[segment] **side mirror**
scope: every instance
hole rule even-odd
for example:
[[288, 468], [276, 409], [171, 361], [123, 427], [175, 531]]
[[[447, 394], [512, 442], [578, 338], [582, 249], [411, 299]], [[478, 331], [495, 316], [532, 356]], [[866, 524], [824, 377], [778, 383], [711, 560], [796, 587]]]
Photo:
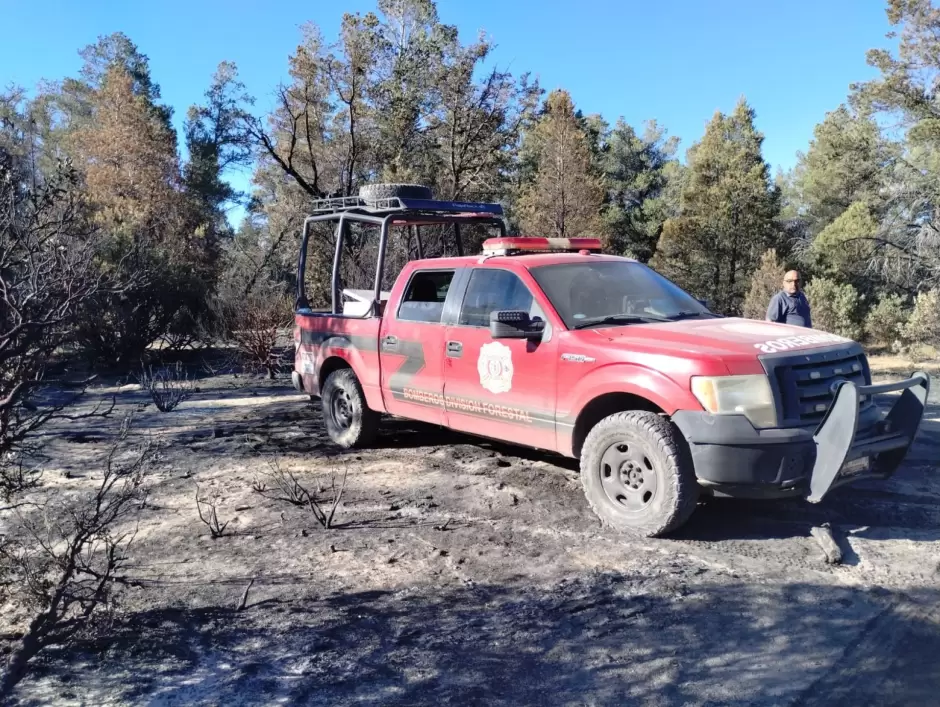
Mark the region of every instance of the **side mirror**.
[[709, 303], [710, 302], [706, 299], [697, 299], [698, 302], [705, 308], [710, 310]]
[[504, 310], [492, 312], [490, 318], [490, 334], [493, 339], [540, 339], [545, 329], [545, 323], [542, 319], [532, 320], [527, 312], [521, 311]]

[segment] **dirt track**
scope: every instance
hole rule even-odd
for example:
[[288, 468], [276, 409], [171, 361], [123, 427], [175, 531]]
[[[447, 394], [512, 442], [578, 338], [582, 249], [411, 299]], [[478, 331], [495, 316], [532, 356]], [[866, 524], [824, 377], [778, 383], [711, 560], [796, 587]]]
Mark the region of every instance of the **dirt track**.
[[[345, 455], [325, 440], [315, 407], [279, 382], [242, 387], [228, 377], [201, 381], [201, 393], [174, 412], [162, 415], [150, 405], [138, 413], [137, 430], [155, 435], [162, 447], [128, 575], [142, 584], [124, 595], [125, 616], [109, 640], [47, 657], [20, 689], [23, 704], [630, 704], [904, 705], [937, 703], [940, 686], [940, 528], [940, 403], [935, 394], [922, 433], [902, 471], [890, 483], [839, 489], [823, 505], [706, 501], [675, 539], [637, 541], [601, 528], [583, 497], [574, 466], [557, 458], [390, 420], [375, 451]], [[349, 484], [332, 531], [317, 528], [308, 510], [258, 496], [250, 486], [274, 455], [312, 487], [347, 464]], [[90, 485], [114, 427], [111, 423], [96, 428], [63, 426], [47, 435], [47, 484]], [[194, 483], [219, 495], [219, 515], [233, 533], [213, 541], [195, 515]], [[845, 554], [844, 566], [828, 566], [809, 529], [828, 520]], [[148, 401], [142, 393], [131, 391], [117, 397], [129, 409]], [[233, 610], [252, 578], [246, 610]]]

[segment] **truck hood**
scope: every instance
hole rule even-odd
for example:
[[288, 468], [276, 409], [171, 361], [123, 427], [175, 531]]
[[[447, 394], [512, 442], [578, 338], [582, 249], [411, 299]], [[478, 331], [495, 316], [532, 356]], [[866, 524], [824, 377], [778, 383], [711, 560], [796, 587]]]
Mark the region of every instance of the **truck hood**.
[[810, 349], [843, 344], [852, 344], [851, 340], [825, 332], [806, 328], [740, 318], [716, 318], [712, 319], [693, 319], [667, 323], [641, 324], [598, 328], [589, 330], [613, 344], [647, 352], [666, 353], [680, 352], [708, 356], [729, 356], [755, 358], [762, 354]]

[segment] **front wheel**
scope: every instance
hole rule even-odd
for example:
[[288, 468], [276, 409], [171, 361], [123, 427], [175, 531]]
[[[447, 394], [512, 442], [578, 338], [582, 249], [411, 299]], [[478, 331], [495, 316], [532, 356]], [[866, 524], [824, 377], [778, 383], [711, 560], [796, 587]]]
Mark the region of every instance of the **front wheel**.
[[630, 411], [613, 414], [603, 419], [589, 432], [582, 448], [580, 474], [585, 494], [592, 508], [606, 526], [646, 537], [658, 537], [676, 529], [686, 522], [696, 507], [699, 491], [691, 461], [672, 424], [657, 414], [643, 411]]
[[359, 448], [367, 446], [373, 442], [377, 434], [379, 425], [379, 414], [368, 408], [360, 383], [352, 369], [345, 368], [333, 372], [327, 377], [321, 392], [321, 406], [327, 434], [333, 442], [344, 448]]

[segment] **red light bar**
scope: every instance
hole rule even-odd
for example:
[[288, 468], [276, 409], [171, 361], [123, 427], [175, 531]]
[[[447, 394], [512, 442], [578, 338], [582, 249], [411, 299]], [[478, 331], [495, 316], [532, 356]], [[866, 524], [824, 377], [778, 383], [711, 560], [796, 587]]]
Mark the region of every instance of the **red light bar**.
[[577, 252], [582, 250], [593, 251], [599, 251], [603, 248], [600, 239], [594, 238], [547, 238], [525, 237], [488, 238], [483, 244], [483, 253], [488, 254], [505, 254], [516, 251], [531, 252]]

